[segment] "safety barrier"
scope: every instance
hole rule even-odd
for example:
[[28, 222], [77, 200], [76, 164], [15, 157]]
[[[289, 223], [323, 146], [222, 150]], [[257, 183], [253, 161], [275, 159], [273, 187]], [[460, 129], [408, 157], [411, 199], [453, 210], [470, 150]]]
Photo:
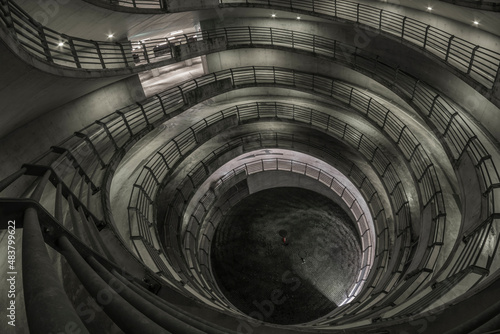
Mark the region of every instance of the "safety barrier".
[[[8, 191], [9, 186], [15, 187], [15, 183], [26, 174], [40, 176], [44, 176], [36, 180], [39, 184], [32, 196], [32, 200], [39, 201], [49, 179], [55, 188], [52, 205], [45, 204], [49, 214], [44, 216], [43, 222], [52, 221], [46, 217], [53, 215], [60, 218], [60, 204], [64, 197], [71, 217], [71, 224], [82, 221], [83, 230], [73, 227], [76, 234], [84, 233], [83, 239], [99, 249], [99, 238], [92, 238], [94, 226], [99, 228], [99, 217], [89, 210], [82, 200], [91, 198], [88, 207], [100, 205], [93, 201], [93, 192], [99, 191], [97, 184], [101, 178], [101, 168], [106, 166], [112, 149], [121, 148], [130, 139], [148, 131], [152, 126], [166, 119], [170, 113], [175, 113], [185, 107], [184, 92], [217, 80], [230, 78], [235, 88], [263, 84], [292, 87], [318, 93], [339, 95], [347, 105], [356, 106], [357, 91], [353, 89], [342, 90], [342, 86], [331, 80], [309, 74], [282, 71], [272, 68], [246, 68], [242, 69], [223, 71], [201, 78], [158, 95], [139, 104], [110, 115], [87, 128], [63, 143], [61, 151], [56, 147], [33, 165], [45, 166], [45, 168], [33, 168], [28, 165], [12, 176], [0, 182], [0, 190]], [[482, 252], [487, 238], [484, 237], [491, 228], [495, 228], [498, 221], [498, 173], [492, 158], [462, 117], [445, 99], [436, 94], [425, 84], [415, 80], [413, 85], [400, 85], [414, 79], [400, 72], [398, 78], [394, 81], [397, 87], [401, 87], [400, 93], [410, 97], [413, 104], [420, 111], [427, 110], [426, 116], [443, 136], [445, 142], [450, 149], [450, 157], [458, 161], [463, 154], [469, 154], [481, 177], [481, 185], [484, 190], [489, 218], [468, 235], [466, 239], [474, 241], [461, 252], [451, 265], [457, 264], [458, 269], [453, 271], [454, 275], [468, 271], [477, 263], [477, 251]], [[379, 119], [378, 123], [383, 129], [390, 118], [389, 113], [370, 112], [369, 117], [373, 114], [373, 120]], [[402, 125], [396, 132], [399, 142], [405, 142], [408, 130]], [[37, 226], [37, 221], [33, 215], [33, 209], [26, 213], [26, 225]], [[74, 253], [69, 245], [61, 238], [64, 250], [70, 258]], [[22, 197], [30, 196], [34, 188], [27, 187]], [[29, 245], [25, 246], [27, 258], [34, 254]], [[402, 149], [408, 159], [413, 160], [411, 150]], [[36, 304], [36, 309], [51, 309], [44, 304]], [[368, 105], [362, 103], [358, 104], [369, 110], [374, 101], [368, 100], [372, 102]], [[71, 244], [80, 245], [68, 234]], [[105, 263], [98, 254], [90, 254]], [[61, 161], [59, 152], [64, 152]], [[422, 175], [430, 173], [428, 168]], [[22, 203], [21, 199], [13, 201]], [[46, 285], [48, 280], [42, 280]], [[29, 315], [30, 319], [37, 318]]]
[[[165, 65], [165, 61], [169, 60], [173, 63], [179, 55], [177, 51], [180, 45], [218, 38], [225, 38], [227, 48], [253, 46], [287, 48], [304, 51], [349, 63], [356, 63], [356, 57], [368, 59], [373, 62], [379, 62], [377, 55], [363, 51], [363, 55], [359, 55], [359, 48], [334, 40], [314, 35], [282, 29], [258, 27], [232, 27], [209, 30], [158, 39], [120, 42], [94, 41], [65, 35], [43, 26], [37, 22], [12, 1], [2, 0], [0, 20], [7, 28], [11, 28], [20, 43], [29, 53], [50, 63], [72, 68], [95, 69], [108, 69], [131, 68], [141, 65], [162, 61], [161, 65]], [[416, 21], [380, 10], [380, 15], [369, 16], [362, 14], [368, 21], [362, 23], [377, 27], [383, 31], [400, 35], [398, 30], [401, 24], [401, 37], [422, 44], [424, 49], [431, 51], [463, 74], [490, 90], [494, 85], [500, 65], [500, 53], [483, 48], [434, 28], [430, 26], [426, 26]], [[349, 18], [353, 3], [344, 0], [339, 6], [349, 6], [338, 11], [334, 11], [336, 17]], [[353, 7], [358, 11], [373, 7], [358, 5]], [[379, 24], [367, 19], [377, 16]], [[385, 14], [387, 26], [381, 23]], [[392, 19], [399, 23], [392, 27]], [[482, 94], [487, 93], [479, 89]], [[335, 1], [332, 5], [337, 6]]]
[[408, 42], [430, 52], [441, 60], [463, 73], [469, 75], [487, 88], [492, 88], [499, 71], [500, 61], [500, 53], [474, 44], [440, 29], [408, 17], [382, 9], [367, 5], [349, 1], [311, 0], [221, 0], [218, 2], [223, 6], [269, 7], [284, 10], [316, 15], [326, 18], [332, 18], [356, 23], [395, 37], [402, 41]]

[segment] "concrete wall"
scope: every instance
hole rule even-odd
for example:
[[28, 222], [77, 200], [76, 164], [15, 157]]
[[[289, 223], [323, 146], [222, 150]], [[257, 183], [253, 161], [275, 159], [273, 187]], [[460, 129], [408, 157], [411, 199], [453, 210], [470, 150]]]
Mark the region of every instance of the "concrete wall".
[[[281, 187], [293, 187], [311, 190], [324, 196], [330, 199], [341, 207], [349, 216], [356, 226], [356, 220], [353, 214], [347, 205], [334, 191], [315, 179], [307, 176], [295, 173], [283, 171], [266, 171], [249, 175], [247, 181], [249, 189], [250, 195], [263, 190]], [[356, 190], [354, 186], [343, 184], [352, 190]], [[355, 197], [359, 200], [362, 200], [362, 197]]]
[[[110, 113], [120, 108], [141, 100], [145, 98], [137, 75], [122, 80], [102, 88], [63, 105], [27, 123], [0, 140], [0, 164], [2, 168], [0, 172], [0, 179], [20, 168], [23, 163], [27, 163], [77, 131]], [[58, 96], [52, 96], [56, 101]]]

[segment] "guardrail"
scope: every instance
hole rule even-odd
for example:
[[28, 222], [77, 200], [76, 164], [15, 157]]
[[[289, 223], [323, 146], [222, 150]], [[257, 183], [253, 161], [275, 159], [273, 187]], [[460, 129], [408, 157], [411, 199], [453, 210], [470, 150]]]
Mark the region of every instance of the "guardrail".
[[318, 15], [325, 18], [331, 18], [354, 22], [392, 36], [417, 46], [429, 52], [462, 73], [469, 75], [487, 88], [492, 88], [498, 75], [500, 63], [500, 53], [496, 51], [485, 48], [453, 35], [447, 32], [411, 18], [371, 6], [349, 1], [307, 0], [219, 0], [220, 5], [227, 6], [269, 7], [287, 11], [300, 12], [306, 14]]
[[[13, 31], [19, 42], [29, 53], [50, 63], [71, 68], [94, 69], [111, 69], [128, 68], [162, 61], [161, 66], [167, 60], [175, 61], [175, 51], [180, 45], [218, 38], [225, 38], [227, 48], [252, 46], [288, 48], [310, 52], [315, 55], [323, 56], [343, 62], [356, 64], [356, 57], [368, 59], [374, 62], [379, 62], [377, 55], [363, 51], [363, 55], [359, 55], [360, 48], [334, 40], [314, 35], [282, 29], [258, 27], [230, 27], [185, 34], [175, 37], [147, 40], [119, 42], [95, 41], [68, 36], [42, 26], [10, 0], [1, 0], [3, 4], [0, 8], [0, 22]], [[497, 77], [500, 63], [500, 53], [483, 48], [427, 26], [425, 36], [419, 39], [425, 41], [424, 48], [441, 51], [446, 48], [446, 53], [441, 58], [474, 81], [491, 90]], [[408, 18], [408, 22], [402, 26], [403, 30], [411, 25], [412, 20]], [[443, 42], [440, 38], [448, 38], [448, 42]], [[356, 6], [356, 11], [365, 6]], [[407, 33], [407, 37], [418, 33]], [[382, 11], [379, 20], [383, 20]], [[347, 12], [347, 8], [339, 13]], [[380, 25], [381, 30], [386, 25]], [[482, 94], [486, 93], [478, 89]], [[436, 52], [438, 56], [442, 53]]]
[[[367, 216], [363, 211], [355, 195], [334, 177], [330, 174], [321, 169], [299, 161], [275, 158], [276, 159], [263, 159], [244, 164], [235, 168], [219, 179], [215, 184], [214, 189], [210, 189], [210, 194], [205, 195], [200, 202], [195, 211], [200, 212], [202, 207], [208, 212], [215, 205], [218, 198], [216, 194], [220, 189], [224, 183], [231, 182], [236, 175], [245, 174], [242, 176], [238, 176], [238, 180], [245, 178], [252, 174], [269, 171], [282, 171], [296, 173], [312, 178], [330, 188], [340, 197], [351, 211], [355, 220], [361, 240], [361, 248], [362, 252], [360, 268], [359, 272], [353, 285], [349, 290], [348, 295], [344, 303], [348, 303], [358, 295], [367, 279], [370, 271], [374, 262], [375, 244], [371, 237], [369, 223]], [[200, 262], [200, 267], [205, 262], [204, 266], [211, 268], [210, 261], [211, 243], [218, 223], [217, 219], [209, 220], [211, 228], [204, 231], [198, 226], [198, 232], [194, 241], [198, 246], [195, 252], [189, 253], [191, 249], [185, 248], [187, 257], [190, 256]], [[189, 228], [184, 235], [185, 245], [189, 236], [195, 235]], [[205, 222], [202, 220], [196, 220], [201, 225]], [[380, 253], [380, 248], [376, 251]], [[202, 252], [206, 255], [201, 256]], [[387, 248], [381, 251], [387, 251]]]
[[[447, 119], [440, 116], [441, 128], [446, 132], [445, 141], [450, 141], [450, 156], [456, 160], [465, 152], [469, 152], [479, 160], [477, 166], [486, 165], [482, 172], [484, 182], [493, 184], [497, 173], [490, 155], [482, 155], [485, 151], [481, 149], [482, 145], [476, 136], [470, 135], [470, 129], [465, 122], [457, 112], [451, 114], [448, 110], [454, 110], [448, 102], [436, 94], [433, 98], [431, 89], [423, 83], [417, 81], [406, 89], [413, 97], [414, 104], [421, 110], [424, 105], [433, 111], [426, 114], [433, 119], [433, 113], [446, 113], [450, 115], [456, 115]], [[220, 80], [230, 77], [236, 87], [241, 87], [252, 85], [286, 85], [282, 77], [276, 75], [275, 70], [264, 73], [258, 71], [263, 69], [246, 68], [245, 73], [233, 70], [218, 72], [212, 75], [215, 80]], [[308, 82], [307, 88], [313, 87], [316, 92], [327, 89], [327, 94], [332, 94], [332, 89], [335, 85], [334, 81], [325, 82], [312, 75], [308, 75], [307, 80], [302, 82], [296, 78], [304, 79], [304, 73], [290, 72], [288, 85], [297, 88], [305, 88], [304, 82]], [[439, 201], [432, 201], [433, 205], [437, 205], [435, 231], [443, 236], [444, 212]], [[348, 104], [354, 101], [347, 88], [344, 101]], [[375, 117], [381, 127], [388, 120], [384, 117]], [[413, 152], [409, 148], [404, 149], [406, 157], [411, 157]], [[196, 82], [200, 84], [210, 82], [207, 76]], [[422, 175], [432, 172], [433, 165], [424, 170]], [[400, 134], [408, 131], [402, 126], [396, 140], [397, 142]], [[408, 77], [400, 76], [399, 80], [409, 79]], [[428, 176], [430, 184], [433, 184], [432, 177]], [[496, 210], [492, 204], [489, 209]], [[434, 198], [434, 193], [428, 198]], [[434, 246], [439, 247], [439, 241]]]
[[[330, 116], [309, 109], [296, 106], [291, 107], [281, 104], [250, 104], [224, 110], [209, 119], [204, 119], [184, 131], [160, 149], [155, 157], [151, 158], [136, 182], [136, 186], [145, 193], [135, 192], [131, 198], [136, 198], [136, 203], [144, 203], [141, 198], [148, 198], [148, 204], [153, 205], [160, 181], [168, 174], [170, 168], [198, 145], [196, 134], [203, 129], [227, 117], [237, 115], [240, 123], [255, 118], [270, 118], [289, 119], [309, 124], [334, 133], [340, 138], [347, 141], [370, 161], [381, 177], [393, 199], [395, 211], [398, 218], [398, 236], [406, 239], [401, 245], [405, 251], [400, 256], [408, 256], [409, 252], [405, 244], [409, 243], [408, 234], [409, 221], [408, 203], [405, 199], [404, 192], [397, 189], [401, 183], [388, 159], [384, 160], [383, 155], [363, 134]], [[384, 110], [383, 117], [378, 117], [385, 120], [382, 129], [399, 145], [406, 150], [407, 156], [413, 164], [419, 165], [422, 173], [419, 177], [423, 193], [429, 196], [424, 206], [432, 203], [440, 212], [433, 218], [432, 231], [429, 240], [430, 245], [420, 265], [413, 268], [427, 278], [439, 255], [441, 245], [444, 240], [445, 210], [438, 179], [433, 166], [421, 146], [402, 122], [388, 110]], [[273, 72], [261, 72], [253, 68], [245, 73], [231, 70], [233, 82], [241, 84], [248, 78], [253, 82], [280, 82], [285, 74], [273, 68]], [[368, 115], [380, 113], [380, 106], [377, 101], [372, 101], [365, 95], [352, 88], [344, 91], [352, 103], [351, 107]], [[186, 191], [177, 190], [180, 194], [171, 206], [176, 208], [173, 216], [182, 217], [182, 209], [194, 188], [194, 183], [185, 181], [185, 185], [189, 186]], [[410, 282], [416, 284], [411, 287], [413, 293], [420, 287], [424, 280], [417, 280], [418, 276], [413, 273], [414, 279]], [[401, 266], [398, 271], [401, 275], [408, 268], [402, 260]], [[304, 85], [305, 82], [300, 83], [298, 79], [294, 80], [296, 86]], [[146, 206], [141, 212], [155, 211]], [[294, 72], [299, 78], [304, 79], [304, 74]], [[339, 99], [340, 91], [335, 91], [335, 98]], [[221, 72], [217, 72], [215, 78], [221, 78]], [[135, 208], [135, 202], [131, 202], [129, 206]], [[397, 283], [392, 275], [392, 285]], [[411, 161], [411, 155], [419, 159]], [[171, 262], [181, 262], [172, 258]], [[407, 286], [405, 290], [409, 290], [411, 286]], [[169, 244], [176, 242], [171, 240]], [[323, 86], [320, 81], [319, 86]]]
[[[310, 138], [302, 138], [298, 135], [282, 134], [277, 133], [271, 134], [256, 133], [233, 139], [228, 140], [226, 144], [213, 151], [192, 168], [186, 177], [177, 188], [176, 198], [171, 201], [170, 210], [174, 210], [176, 214], [169, 217], [177, 221], [172, 228], [183, 225], [179, 218], [185, 210], [185, 206], [196, 190], [210, 174], [209, 171], [215, 161], [220, 164], [218, 157], [242, 146], [252, 146], [245, 150], [252, 150], [257, 148], [253, 143], [259, 143], [258, 147], [264, 148], [279, 143], [279, 147], [284, 147], [297, 150], [301, 146], [313, 147], [315, 151], [320, 151], [332, 157], [340, 165], [345, 173], [360, 190], [364, 197], [369, 199], [369, 207], [374, 220], [377, 240], [375, 247], [376, 256], [374, 262], [378, 273], [370, 272], [375, 277], [372, 283], [376, 285], [387, 265], [388, 253], [388, 230], [385, 226], [385, 212], [378, 194], [372, 184], [356, 165], [350, 162], [333, 150], [321, 143], [313, 143]], [[205, 226], [201, 226], [205, 216], [209, 209], [209, 205], [219, 198], [214, 193], [224, 193], [227, 182], [216, 185], [211, 194], [204, 197], [193, 211], [184, 231], [184, 251], [192, 252], [186, 255], [186, 260], [190, 265], [190, 269], [204, 274], [206, 280], [210, 281], [212, 276], [208, 257], [208, 248], [203, 253], [198, 250], [202, 234], [207, 235], [205, 231], [209, 229], [214, 230], [216, 222], [209, 221]], [[361, 236], [368, 237], [368, 230], [364, 230]], [[231, 173], [227, 173], [226, 178], [235, 179]], [[360, 219], [365, 216], [358, 212], [356, 216]], [[358, 281], [361, 283], [367, 280], [364, 276], [362, 281]], [[338, 192], [342, 192], [342, 188], [337, 188]], [[231, 111], [228, 115], [235, 115]], [[206, 255], [203, 259], [199, 257]], [[326, 186], [331, 186], [331, 182]]]
[[[100, 179], [95, 176], [103, 166], [100, 160], [106, 165], [106, 151], [113, 147], [115, 152], [130, 143], [129, 139], [133, 139], [150, 130], [154, 124], [158, 124], [185, 107], [184, 93], [211, 82], [230, 78], [235, 88], [259, 85], [273, 85], [300, 89], [325, 95], [336, 93], [340, 87], [333, 80], [318, 76], [290, 71], [285, 75], [276, 72], [282, 70], [273, 68], [244, 68], [218, 72], [189, 82], [148, 99], [140, 104], [125, 108], [98, 121], [81, 132], [86, 135], [72, 136], [66, 143], [67, 152], [64, 158], [68, 163], [56, 162], [60, 154], [53, 150], [44, 156], [38, 163], [49, 167], [54, 162], [54, 168], [59, 164], [58, 171], [47, 176], [51, 179], [56, 175], [63, 175], [65, 181], [60, 187], [62, 193], [70, 197], [77, 211], [83, 211], [87, 218], [91, 212], [86, 213], [81, 201], [97, 190], [91, 183]], [[472, 236], [486, 234], [482, 227], [486, 225], [488, 230], [498, 223], [498, 173], [492, 158], [462, 117], [448, 101], [437, 94], [427, 85], [404, 73], [388, 69], [387, 77], [397, 74], [393, 81], [402, 96], [407, 98], [436, 128], [449, 148], [451, 160], [459, 160], [463, 154], [469, 154], [481, 178], [481, 184], [487, 204], [489, 218], [479, 227], [468, 236], [468, 240], [473, 240]], [[490, 250], [484, 248], [486, 240], [481, 236], [462, 252], [469, 260], [462, 262], [461, 267], [470, 268], [475, 265], [478, 246], [482, 254]], [[12, 176], [0, 182], [0, 190], [8, 191], [11, 184], [15, 189], [17, 181], [28, 170], [24, 168]], [[356, 90], [348, 89], [339, 95], [347, 105], [356, 105]], [[378, 124], [383, 127], [390, 119], [380, 112], [373, 112], [373, 120], [378, 119]], [[367, 109], [376, 101], [371, 100], [370, 104], [359, 104]], [[67, 189], [76, 188], [78, 184], [80, 188], [74, 190], [78, 195], [70, 193]], [[406, 157], [411, 157], [411, 150], [405, 149]], [[63, 174], [63, 170], [71, 171], [72, 183], [69, 174]], [[454, 265], [458, 261], [455, 257], [449, 265]], [[409, 131], [403, 128], [398, 134], [403, 134]], [[498, 256], [493, 256], [493, 262], [497, 261]], [[94, 223], [100, 219], [92, 217]], [[459, 273], [467, 269], [460, 269]]]

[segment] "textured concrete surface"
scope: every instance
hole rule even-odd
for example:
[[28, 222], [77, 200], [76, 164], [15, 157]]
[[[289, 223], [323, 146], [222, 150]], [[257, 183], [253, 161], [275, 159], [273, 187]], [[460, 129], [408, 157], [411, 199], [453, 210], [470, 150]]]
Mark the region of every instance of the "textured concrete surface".
[[242, 311], [257, 319], [279, 324], [296, 324], [312, 320], [328, 313], [344, 300], [354, 281], [359, 270], [359, 260], [360, 248], [356, 229], [346, 213], [337, 205], [325, 197], [311, 191], [297, 188], [275, 188], [253, 194], [234, 207], [218, 227], [212, 247], [212, 267], [220, 287], [230, 301]]

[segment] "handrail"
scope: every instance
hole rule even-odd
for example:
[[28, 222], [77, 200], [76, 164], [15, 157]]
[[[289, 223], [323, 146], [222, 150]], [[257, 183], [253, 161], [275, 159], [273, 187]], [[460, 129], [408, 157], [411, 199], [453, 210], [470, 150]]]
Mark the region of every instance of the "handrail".
[[[157, 190], [159, 185], [156, 181], [164, 178], [177, 162], [185, 156], [199, 144], [195, 133], [221, 120], [237, 114], [239, 122], [247, 121], [253, 118], [287, 118], [307, 123], [329, 131], [338, 132], [337, 136], [348, 141], [355, 148], [364, 148], [361, 152], [367, 160], [372, 159], [372, 165], [380, 165], [380, 174], [387, 185], [386, 189], [392, 189], [393, 184], [397, 186], [402, 184], [385, 163], [378, 160], [384, 155], [369, 147], [366, 136], [355, 132], [349, 127], [333, 117], [305, 108], [297, 106], [290, 107], [280, 103], [276, 103], [268, 105], [259, 103], [241, 106], [231, 107], [198, 122], [190, 127], [159, 149], [157, 155], [152, 157], [146, 164], [146, 169], [137, 177], [136, 186], [143, 191], [133, 192], [129, 206], [135, 208], [133, 212], [140, 211], [145, 215], [150, 212], [149, 205], [153, 205]], [[444, 237], [444, 215], [435, 218], [435, 234], [431, 234], [433, 246], [428, 249], [428, 254], [433, 254], [425, 259], [429, 261], [423, 265], [432, 268], [439, 255], [440, 246]], [[401, 140], [408, 129], [404, 126], [400, 126], [402, 130], [394, 132], [396, 116], [384, 117], [389, 132], [393, 131], [392, 137], [400, 143], [405, 142]], [[353, 89], [345, 89], [351, 94], [349, 100], [360, 103], [362, 96], [358, 96], [358, 92]], [[189, 189], [186, 193], [178, 188], [180, 203], [186, 203], [189, 196]], [[429, 175], [433, 175], [426, 186], [432, 188], [439, 184], [436, 174]], [[260, 76], [254, 67], [249, 72], [252, 81], [259, 80]], [[444, 200], [436, 201], [442, 215], [445, 211]], [[424, 150], [418, 163], [429, 161]], [[140, 203], [145, 203], [144, 197], [146, 197], [149, 204], [145, 207], [139, 208]], [[405, 222], [397, 227], [402, 231], [407, 231]], [[439, 187], [432, 196], [443, 196]], [[415, 144], [415, 148], [409, 146], [408, 150], [413, 151], [421, 145]], [[426, 170], [433, 170], [433, 166], [430, 162]], [[276, 72], [272, 80], [280, 80]], [[377, 108], [379, 103], [373, 102], [373, 108]], [[425, 173], [421, 178], [425, 178], [430, 174]], [[170, 205], [175, 208], [179, 210], [177, 205]], [[364, 114], [366, 108], [360, 108]], [[398, 217], [409, 218], [405, 215]], [[171, 262], [178, 262], [172, 258]], [[163, 163], [168, 160], [167, 166]], [[389, 193], [393, 196], [394, 190]], [[185, 181], [188, 185], [193, 183]], [[265, 80], [270, 76], [266, 75]], [[148, 222], [154, 225], [153, 221]], [[219, 77], [219, 73], [214, 77]]]
[[[319, 94], [332, 94], [332, 88], [339, 89], [343, 86], [331, 81], [326, 81], [324, 77], [296, 72], [297, 76], [291, 76], [288, 72], [274, 68], [243, 68], [222, 71], [197, 79], [197, 84], [190, 81], [174, 89], [164, 92], [141, 103], [144, 108], [145, 113], [136, 105], [105, 117], [100, 120], [100, 124], [93, 125], [95, 131], [103, 136], [99, 143], [94, 142], [94, 136], [88, 136], [93, 143], [94, 150], [85, 138], [79, 137], [69, 143], [68, 150], [82, 149], [80, 162], [86, 161], [88, 157], [94, 156], [92, 165], [100, 167], [100, 162], [96, 155], [96, 151], [100, 153], [111, 146], [113, 142], [120, 148], [132, 137], [148, 131], [150, 125], [163, 121], [168, 115], [182, 110], [186, 105], [182, 92], [187, 92], [210, 83], [230, 78], [234, 88], [241, 88], [254, 85], [279, 85], [293, 88], [292, 83], [299, 84], [293, 89], [302, 89]], [[492, 159], [483, 145], [464, 120], [444, 98], [434, 93], [430, 87], [418, 81], [403, 90], [401, 94], [411, 97], [412, 102], [419, 111], [427, 110], [426, 118], [436, 125], [436, 130], [444, 135], [444, 141], [450, 149], [450, 158], [457, 161], [465, 153], [469, 154], [475, 165], [482, 181], [482, 188], [487, 189], [486, 194], [489, 204], [488, 211], [494, 214], [498, 211], [498, 205], [495, 197], [498, 187], [498, 172]], [[85, 176], [93, 173], [78, 174], [78, 164], [66, 164], [65, 168], [75, 170], [75, 181], [79, 174], [85, 181]], [[349, 88], [344, 94], [346, 104], [357, 105]], [[414, 79], [400, 72], [398, 78], [395, 82], [397, 86], [406, 80]], [[55, 162], [59, 161], [51, 156], [58, 152], [52, 152], [40, 159]], [[385, 123], [389, 122], [390, 118], [378, 119], [379, 126], [383, 127]], [[400, 135], [408, 130], [404, 129], [394, 134]], [[6, 184], [8, 189], [12, 184], [10, 179]], [[81, 198], [85, 195], [80, 188]], [[476, 233], [484, 233], [482, 228]], [[291, 79], [287, 86], [286, 78]], [[409, 155], [414, 152], [405, 150]], [[78, 183], [82, 186], [87, 181]], [[64, 181], [76, 184], [79, 182]], [[473, 261], [467, 265], [474, 265]], [[86, 185], [91, 187], [90, 182]], [[372, 100], [370, 107], [374, 104]], [[283, 75], [288, 73], [288, 77]], [[259, 81], [254, 80], [258, 77]], [[312, 82], [316, 83], [313, 87]]]
[[220, 6], [226, 6], [230, 7], [237, 6], [274, 8], [282, 10], [317, 15], [329, 19], [343, 20], [365, 26], [389, 35], [428, 51], [449, 65], [463, 73], [469, 74], [467, 70], [470, 65], [478, 80], [488, 88], [492, 88], [500, 68], [500, 52], [485, 48], [453, 35], [445, 31], [411, 18], [379, 8], [350, 1], [306, 0], [219, 0]]
[[[352, 209], [355, 204], [358, 208], [360, 207], [355, 195], [333, 176], [327, 172], [314, 166], [292, 159], [274, 158], [276, 159], [262, 159], [243, 164], [227, 172], [225, 176], [220, 178], [209, 191], [211, 194], [205, 194], [197, 206], [202, 208], [207, 213], [221, 195], [216, 195], [216, 191], [225, 183], [229, 182], [237, 175], [240, 182], [242, 173], [246, 176], [260, 172], [271, 171], [280, 171], [296, 173], [310, 177], [330, 188], [341, 198], [352, 211], [361, 237], [361, 242], [362, 256], [359, 275], [350, 290], [351, 294], [347, 296], [347, 300], [352, 300], [360, 290], [367, 279], [369, 270], [365, 268], [371, 268], [374, 260], [372, 258], [374, 245], [366, 232], [370, 230], [363, 211], [357, 213]], [[208, 233], [203, 231], [203, 221], [198, 220], [197, 234], [194, 241], [198, 246], [196, 250], [186, 248], [186, 240], [184, 243], [184, 249], [185, 255], [189, 255], [197, 261], [203, 260], [194, 254], [200, 254], [199, 250], [203, 250], [208, 255], [210, 254], [211, 242], [217, 226], [217, 222], [211, 222], [212, 227]], [[184, 234], [184, 240], [188, 237], [194, 235], [188, 228]], [[201, 241], [203, 235], [208, 240], [208, 244], [203, 244]], [[211, 267], [208, 262], [206, 266], [211, 273]], [[206, 196], [210, 198], [208, 202], [203, 200]], [[361, 225], [366, 228], [364, 231]], [[185, 252], [189, 250], [193, 253]]]
[[[179, 45], [204, 40], [212, 40], [216, 38], [225, 38], [227, 47], [253, 45], [291, 48], [295, 50], [303, 50], [324, 56], [349, 62], [359, 56], [357, 47], [319, 36], [284, 29], [257, 27], [228, 27], [185, 34], [180, 36], [150, 40], [119, 42], [93, 41], [65, 35], [43, 26], [34, 20], [20, 7], [10, 0], [4, 0], [7, 4], [8, 12], [0, 11], [3, 24], [15, 34], [20, 44], [32, 55], [52, 64], [75, 69], [97, 69], [101, 70], [127, 68], [132, 68], [161, 61], [162, 67], [166, 61], [174, 62], [179, 56]], [[425, 29], [425, 37], [418, 38], [424, 44], [422, 48], [430, 50], [460, 73], [463, 77], [471, 81], [473, 88], [488, 96], [494, 85], [500, 67], [500, 53], [486, 49], [428, 26]], [[412, 19], [405, 18], [402, 27], [409, 31], [393, 32], [413, 41], [418, 32], [412, 28]], [[376, 55], [363, 52], [365, 58], [376, 59]], [[384, 28], [380, 23], [383, 18], [380, 15], [378, 24], [372, 24]], [[392, 20], [399, 15], [387, 13]], [[338, 12], [339, 18], [341, 13], [349, 14], [346, 9]], [[414, 23], [415, 27], [423, 29], [420, 24]], [[356, 6], [358, 11], [366, 5]], [[346, 60], [346, 52], [352, 56]], [[343, 6], [335, 2], [334, 6]], [[349, 1], [341, 2], [349, 5]], [[381, 10], [381, 15], [386, 12]], [[209, 52], [218, 50], [206, 50]]]

